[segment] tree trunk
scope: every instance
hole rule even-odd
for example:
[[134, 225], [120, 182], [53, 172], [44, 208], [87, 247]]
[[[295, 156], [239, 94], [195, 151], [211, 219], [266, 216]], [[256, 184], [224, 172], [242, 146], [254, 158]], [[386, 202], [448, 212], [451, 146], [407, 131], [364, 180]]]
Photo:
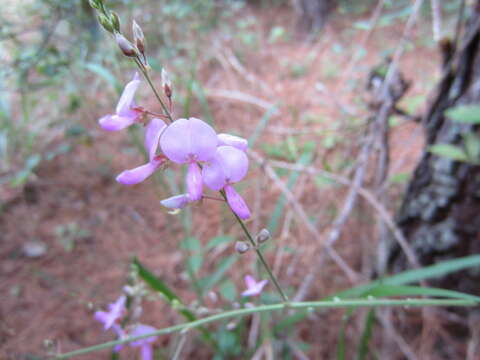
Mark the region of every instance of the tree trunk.
[[[398, 225], [405, 235], [422, 265], [431, 264], [441, 260], [480, 253], [480, 166], [436, 156], [428, 152], [426, 148], [413, 176], [396, 219]], [[480, 0], [476, 0], [472, 14], [465, 27], [464, 35], [456, 48], [444, 45], [445, 58], [442, 77], [422, 121], [426, 134], [426, 147], [436, 144], [462, 145], [464, 135], [478, 130], [478, 126], [457, 123], [444, 116], [447, 109], [460, 105], [480, 103]], [[479, 276], [478, 271], [451, 277], [442, 281], [440, 285], [479, 294]], [[401, 250], [396, 245], [390, 253], [390, 264], [396, 272], [406, 268], [408, 264]]]
[[294, 0], [293, 4], [295, 8], [300, 14], [300, 21], [303, 27], [304, 26], [306, 30], [311, 31], [318, 31], [324, 26], [328, 16], [334, 8], [336, 4], [336, 0]]

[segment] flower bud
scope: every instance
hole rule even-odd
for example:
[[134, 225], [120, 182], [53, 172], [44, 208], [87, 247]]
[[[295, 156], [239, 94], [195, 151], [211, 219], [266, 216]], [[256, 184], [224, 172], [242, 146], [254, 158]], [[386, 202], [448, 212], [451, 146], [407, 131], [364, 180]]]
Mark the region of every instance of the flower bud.
[[167, 71], [163, 68], [162, 69], [161, 75], [162, 87], [163, 88], [165, 95], [169, 98], [171, 98], [172, 94], [172, 85], [170, 77]]
[[102, 27], [107, 31], [111, 33], [113, 33], [114, 28], [113, 27], [110, 21], [105, 15], [101, 14], [98, 15], [98, 20]]
[[132, 43], [121, 34], [120, 33], [116, 33], [115, 35], [115, 39], [118, 45], [125, 56], [130, 57], [134, 57], [136, 54], [135, 48], [133, 47]]
[[144, 54], [145, 48], [145, 39], [144, 34], [141, 28], [135, 20], [134, 20], [132, 24], [132, 29], [134, 38], [134, 42], [137, 48], [140, 52], [140, 53]]
[[92, 8], [99, 9], [101, 8], [101, 5], [102, 1], [100, 0], [89, 0], [89, 3]]
[[255, 239], [258, 244], [260, 244], [264, 243], [269, 240], [271, 236], [268, 230], [266, 229], [262, 229], [257, 235]]
[[239, 254], [243, 254], [247, 252], [250, 248], [250, 244], [246, 242], [242, 241], [237, 241], [235, 244], [235, 249]]
[[120, 22], [119, 17], [117, 13], [112, 11], [110, 15], [110, 20], [114, 30], [117, 32], [120, 32]]

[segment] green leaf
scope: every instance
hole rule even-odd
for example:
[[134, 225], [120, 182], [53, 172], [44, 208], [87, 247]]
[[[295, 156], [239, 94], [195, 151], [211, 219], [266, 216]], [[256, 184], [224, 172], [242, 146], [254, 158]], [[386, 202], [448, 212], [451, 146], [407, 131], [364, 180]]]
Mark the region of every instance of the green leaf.
[[464, 144], [465, 150], [468, 156], [469, 160], [475, 162], [479, 160], [480, 154], [480, 139], [477, 134], [471, 133], [469, 133], [464, 136]]
[[375, 312], [372, 308], [369, 312], [365, 321], [364, 329], [362, 333], [361, 339], [357, 351], [357, 360], [364, 360], [368, 354], [368, 347], [373, 331], [373, 327], [375, 319]]
[[198, 238], [190, 236], [191, 237], [186, 237], [181, 243], [180, 245], [182, 249], [193, 252], [197, 251], [201, 251], [201, 244]]
[[454, 121], [463, 123], [474, 124], [480, 124], [480, 105], [462, 105], [446, 110], [445, 114]]
[[212, 289], [223, 277], [233, 264], [237, 261], [239, 257], [235, 254], [221, 260], [218, 265], [214, 272], [210, 275], [199, 280], [199, 284], [203, 291], [206, 292]]
[[367, 291], [363, 296], [389, 297], [394, 296], [414, 296], [414, 295], [435, 297], [450, 298], [462, 299], [480, 301], [480, 297], [455, 291], [438, 288], [424, 287], [415, 286], [399, 285], [378, 285], [378, 286]]
[[355, 309], [356, 308], [349, 308], [351, 309], [346, 309], [346, 313], [343, 316], [341, 325], [338, 337], [337, 348], [337, 357], [336, 355], [337, 360], [345, 360], [345, 331], [348, 324], [348, 322], [352, 315]]
[[166, 299], [170, 302], [174, 300], [180, 301], [180, 299], [161, 279], [156, 276], [148, 269], [143, 265], [140, 262], [137, 258], [134, 258], [132, 262], [133, 266], [137, 271], [139, 276], [154, 290], [159, 292], [164, 295]]
[[207, 243], [206, 248], [209, 249], [213, 248], [224, 243], [228, 243], [233, 242], [234, 238], [232, 236], [228, 235], [222, 235], [214, 237]]
[[43, 157], [39, 154], [34, 154], [30, 156], [29, 156], [26, 161], [23, 168], [18, 172], [15, 175], [11, 181], [11, 185], [14, 186], [18, 186], [24, 184], [32, 174], [33, 172], [37, 167], [40, 163]]
[[467, 161], [468, 157], [466, 153], [460, 148], [456, 146], [448, 144], [437, 144], [429, 147], [428, 151], [435, 155], [448, 158], [453, 160], [460, 161]]
[[235, 286], [233, 282], [229, 280], [223, 282], [220, 286], [219, 290], [221, 295], [226, 299], [231, 302], [232, 302], [236, 299], [237, 295], [236, 287]]
[[480, 255], [474, 255], [446, 261], [437, 264], [413, 270], [409, 270], [392, 276], [377, 280], [367, 284], [359, 286], [339, 292], [327, 298], [338, 297], [345, 298], [354, 297], [360, 297], [368, 291], [380, 285], [400, 285], [417, 282], [432, 278], [438, 278], [454, 272], [474, 267], [480, 267]]
[[263, 132], [271, 118], [274, 114], [278, 112], [278, 108], [277, 104], [275, 104], [270, 107], [264, 114], [258, 123], [252, 135], [248, 138], [249, 147], [253, 149], [254, 145], [259, 137]]

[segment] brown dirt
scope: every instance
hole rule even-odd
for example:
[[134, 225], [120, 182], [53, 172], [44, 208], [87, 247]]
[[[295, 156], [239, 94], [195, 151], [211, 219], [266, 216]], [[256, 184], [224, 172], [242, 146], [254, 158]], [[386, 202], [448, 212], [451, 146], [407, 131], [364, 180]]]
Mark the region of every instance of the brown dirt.
[[[43, 165], [28, 188], [29, 196], [10, 190], [4, 195], [18, 198], [0, 217], [0, 292], [0, 354], [9, 359], [24, 359], [29, 354], [45, 354], [45, 342], [50, 339], [57, 350], [68, 351], [111, 339], [92, 318], [94, 310], [114, 300], [127, 280], [129, 260], [134, 254], [150, 267], [189, 302], [195, 298], [185, 277], [184, 259], [177, 245], [183, 236], [180, 221], [160, 210], [157, 199], [167, 196], [150, 182], [130, 188], [122, 187], [113, 180], [116, 173], [142, 161], [140, 156], [123, 151], [128, 145], [125, 134], [106, 134], [96, 130], [94, 119], [99, 113], [92, 117], [87, 125], [95, 137], [92, 145], [77, 144], [74, 151]], [[338, 109], [346, 104], [357, 108], [357, 118], [366, 114], [357, 101], [363, 91], [361, 86], [354, 92], [335, 93], [343, 69], [352, 55], [361, 33], [348, 31], [348, 21], [337, 16], [315, 41], [309, 42], [292, 30], [293, 41], [269, 44], [267, 40], [272, 21], [292, 29], [291, 15], [283, 10], [262, 12], [257, 9], [254, 13], [258, 20], [260, 46], [255, 50], [244, 50], [244, 67], [264, 83], [269, 90], [263, 89], [232, 69], [215, 62], [202, 70], [201, 76], [208, 88], [238, 90], [274, 103], [280, 100], [281, 115], [273, 117], [261, 141], [276, 143], [286, 138], [278, 129], [309, 129], [308, 133], [296, 137], [299, 144], [312, 139], [318, 143], [316, 166], [322, 167], [322, 157], [334, 158], [338, 152], [326, 151], [320, 142], [336, 122], [345, 121], [346, 116]], [[248, 104], [211, 97], [210, 104], [219, 130], [250, 134], [264, 111]], [[314, 359], [332, 358], [338, 330], [340, 313], [333, 312], [315, 317], [300, 328], [300, 338], [313, 344], [310, 353]], [[289, 238], [294, 240], [297, 252], [285, 257], [280, 273], [283, 282], [296, 287], [315, 260], [308, 256], [316, 246], [300, 226], [294, 223]], [[294, 192], [310, 214], [324, 214], [319, 221], [319, 231], [325, 232], [329, 229], [323, 217], [332, 218], [325, 210], [340, 206], [345, 189], [323, 191], [316, 187], [311, 179], [303, 177]], [[392, 154], [398, 172], [408, 172], [412, 170], [422, 146], [422, 135], [416, 124], [405, 122], [393, 129]], [[420, 48], [406, 54], [401, 68], [414, 83], [410, 95], [425, 94], [432, 81], [437, 57], [432, 49]], [[221, 218], [220, 204], [194, 205], [194, 231], [203, 243], [218, 233], [220, 223], [225, 232], [240, 236], [232, 221]], [[263, 196], [259, 211], [249, 226], [260, 227], [268, 220], [279, 191], [264, 180], [262, 173], [253, 166], [243, 191], [253, 208], [259, 184]], [[357, 213], [349, 223], [337, 248], [352, 266], [357, 267], [363, 262], [360, 257], [363, 242], [358, 240], [360, 234], [367, 239], [372, 227]], [[394, 47], [401, 28], [401, 23], [373, 37], [367, 48], [367, 54], [359, 63], [359, 70], [354, 72], [355, 80], [364, 81], [368, 68], [380, 61], [379, 53], [387, 45]], [[160, 301], [148, 301], [144, 310], [144, 321], [159, 328], [181, 322], [181, 318]], [[335, 266], [329, 262], [315, 284], [315, 295], [323, 295], [349, 285]], [[56, 227], [73, 222], [92, 235], [78, 241], [73, 251], [66, 252], [55, 233]], [[38, 239], [48, 246], [46, 255], [34, 259], [25, 257], [22, 252], [23, 243]], [[230, 274], [241, 289], [241, 279], [254, 257], [248, 254]], [[305, 74], [293, 77], [289, 72], [292, 64], [304, 64], [308, 57]], [[300, 117], [308, 113], [328, 121], [305, 123]], [[210, 263], [234, 251], [231, 246], [209, 258]], [[355, 149], [348, 142], [339, 144], [343, 156]], [[96, 353], [82, 359], [108, 359], [107, 353]], [[314, 88], [320, 80], [327, 90], [323, 93]], [[339, 54], [331, 50], [338, 43], [344, 49]], [[158, 344], [167, 345], [171, 339], [163, 336]], [[349, 137], [361, 136], [360, 126]], [[246, 14], [252, 15], [252, 9], [245, 9]], [[315, 334], [322, 333], [322, 342]], [[275, 260], [272, 252], [268, 261]]]

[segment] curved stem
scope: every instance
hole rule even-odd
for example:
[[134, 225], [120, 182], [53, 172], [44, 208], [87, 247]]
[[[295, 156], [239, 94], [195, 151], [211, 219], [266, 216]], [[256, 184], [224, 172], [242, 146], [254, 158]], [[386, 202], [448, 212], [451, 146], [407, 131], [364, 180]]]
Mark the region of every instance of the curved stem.
[[134, 60], [136, 64], [144, 76], [150, 86], [161, 106], [163, 110], [168, 118], [170, 122], [174, 122], [170, 112], [161, 98], [151, 80], [147, 70], [140, 60], [136, 57]]
[[[255, 250], [258, 257], [268, 274], [275, 286], [277, 290], [284, 302], [289, 302], [288, 296], [284, 293], [270, 267], [263, 256], [262, 252], [257, 247], [257, 245], [254, 240], [242, 219], [240, 219], [238, 215], [232, 210], [232, 212], [238, 222]], [[228, 203], [225, 192], [222, 190], [220, 190], [220, 193], [227, 203]]]
[[182, 331], [187, 331], [214, 322], [230, 318], [240, 317], [255, 313], [277, 311], [290, 308], [293, 309], [307, 309], [336, 308], [350, 308], [365, 307], [369, 308], [380, 307], [405, 306], [411, 307], [434, 306], [475, 306], [479, 303], [473, 300], [443, 299], [408, 298], [403, 300], [395, 299], [370, 299], [348, 300], [337, 299], [332, 301], [320, 301], [300, 302], [282, 303], [269, 305], [265, 305], [251, 308], [244, 308], [225, 312], [194, 321], [180, 324], [158, 330], [148, 334], [108, 342], [66, 353], [58, 355], [53, 359], [59, 360], [65, 359], [99, 350], [110, 348], [117, 345], [139, 340], [144, 338]]

